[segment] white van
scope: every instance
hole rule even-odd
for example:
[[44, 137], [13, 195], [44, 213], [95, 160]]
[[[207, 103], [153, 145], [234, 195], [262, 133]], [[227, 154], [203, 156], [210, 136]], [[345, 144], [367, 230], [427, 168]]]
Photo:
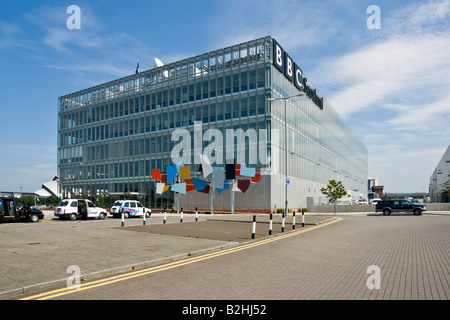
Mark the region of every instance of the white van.
[[92, 218], [97, 218], [102, 221], [107, 216], [107, 212], [104, 208], [96, 207], [92, 201], [83, 199], [63, 199], [55, 210], [54, 215], [62, 219], [66, 219], [75, 220], [78, 218], [85, 218], [83, 219]]

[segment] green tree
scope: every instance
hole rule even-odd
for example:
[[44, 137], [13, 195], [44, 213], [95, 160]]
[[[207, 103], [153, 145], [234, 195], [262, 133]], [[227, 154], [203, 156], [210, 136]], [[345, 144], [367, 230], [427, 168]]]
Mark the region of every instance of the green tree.
[[21, 196], [20, 199], [26, 204], [30, 206], [34, 206], [35, 205], [35, 201], [36, 201], [34, 196]]
[[329, 180], [329, 184], [324, 188], [320, 189], [323, 194], [327, 197], [329, 201], [334, 203], [334, 214], [338, 213], [337, 212], [337, 200], [348, 194], [347, 193], [341, 181], [336, 182], [335, 180]]

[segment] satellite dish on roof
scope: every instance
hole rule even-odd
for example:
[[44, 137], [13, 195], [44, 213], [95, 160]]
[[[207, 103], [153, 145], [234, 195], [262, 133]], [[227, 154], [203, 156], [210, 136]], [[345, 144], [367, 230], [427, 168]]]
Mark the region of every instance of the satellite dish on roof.
[[160, 67], [164, 65], [164, 64], [159, 58], [155, 57], [154, 60], [155, 63], [155, 67]]

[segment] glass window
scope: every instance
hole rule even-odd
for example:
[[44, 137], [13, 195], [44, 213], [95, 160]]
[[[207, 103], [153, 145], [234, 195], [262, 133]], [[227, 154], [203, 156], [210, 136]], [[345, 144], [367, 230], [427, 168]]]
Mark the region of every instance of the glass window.
[[189, 102], [193, 102], [194, 100], [194, 84], [190, 84], [189, 87]]
[[182, 88], [179, 87], [175, 88], [175, 101], [176, 105], [179, 105], [181, 102], [181, 89]]
[[242, 97], [240, 101], [241, 105], [241, 118], [247, 117], [248, 115], [248, 110], [247, 99], [246, 97]]
[[247, 90], [247, 73], [248, 72], [245, 71], [241, 72], [240, 77], [241, 75], [241, 92]]
[[217, 121], [223, 121], [223, 117], [224, 111], [223, 106], [223, 102], [218, 102], [217, 105]]
[[201, 82], [199, 82], [195, 84], [196, 89], [196, 93], [195, 100], [198, 101], [202, 99], [202, 93], [201, 86]]
[[229, 101], [225, 101], [225, 120], [227, 120], [231, 119], [231, 113], [232, 115], [231, 106], [231, 101], [227, 100]]
[[257, 69], [257, 78], [258, 88], [264, 88], [265, 84], [265, 71], [264, 67]]
[[231, 68], [231, 53], [225, 53], [224, 66], [225, 69], [227, 69]]
[[233, 74], [233, 93], [238, 93], [239, 91], [239, 74]]
[[261, 115], [265, 114], [265, 104], [266, 106], [265, 95], [263, 94], [259, 94], [257, 98], [257, 102], [258, 114]]
[[219, 97], [223, 96], [224, 92], [223, 91], [223, 79], [224, 78], [220, 77], [218, 78], [217, 79], [217, 96]]
[[249, 86], [248, 89], [251, 90], [256, 89], [256, 70], [250, 70], [248, 73]]
[[226, 77], [225, 75], [225, 94], [231, 94], [231, 75], [227, 75]]
[[234, 99], [233, 102], [233, 118], [235, 119], [239, 119], [239, 99]]
[[205, 105], [202, 107], [203, 111], [203, 123], [208, 123], [208, 105]]
[[216, 79], [211, 79], [209, 83], [209, 94], [210, 98], [214, 98], [216, 95]]
[[202, 89], [203, 95], [203, 99], [208, 99], [208, 93], [209, 95], [208, 88], [208, 80], [204, 80], [206, 81], [203, 81], [203, 89], [202, 87], [203, 91]]
[[240, 61], [241, 65], [243, 65], [247, 64], [248, 60], [247, 59], [247, 48], [240, 50]]
[[216, 120], [216, 104], [210, 104], [210, 122], [215, 122]]
[[[179, 120], [177, 120], [177, 123], [180, 123], [176, 126], [178, 127], [183, 126], [187, 126], [187, 120], [188, 110], [186, 109], [181, 109], [183, 110], [178, 110], [177, 114], [182, 118]], [[178, 122], [179, 121], [181, 122]]]
[[255, 116], [257, 114], [256, 103], [256, 96], [252, 96], [250, 97], [249, 98], [249, 116]]

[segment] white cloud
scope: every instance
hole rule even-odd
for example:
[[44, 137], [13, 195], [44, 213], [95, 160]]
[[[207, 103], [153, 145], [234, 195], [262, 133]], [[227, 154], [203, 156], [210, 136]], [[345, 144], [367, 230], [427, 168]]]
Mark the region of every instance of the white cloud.
[[[369, 150], [369, 174], [379, 179], [388, 191], [422, 191], [422, 185], [428, 186], [429, 176], [448, 145], [450, 134], [450, 19], [450, 1], [432, 1], [425, 3], [414, 3], [383, 17], [382, 28], [372, 42], [363, 42], [359, 48], [330, 60], [325, 61], [313, 71], [319, 76], [318, 89], [325, 88], [326, 96], [331, 104], [338, 112], [357, 132]], [[376, 115], [376, 120], [369, 117]]]

